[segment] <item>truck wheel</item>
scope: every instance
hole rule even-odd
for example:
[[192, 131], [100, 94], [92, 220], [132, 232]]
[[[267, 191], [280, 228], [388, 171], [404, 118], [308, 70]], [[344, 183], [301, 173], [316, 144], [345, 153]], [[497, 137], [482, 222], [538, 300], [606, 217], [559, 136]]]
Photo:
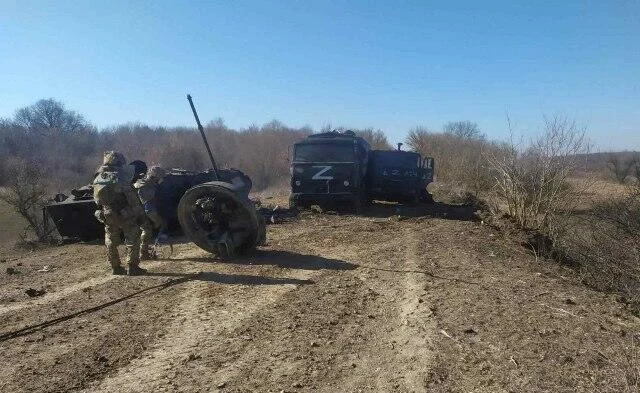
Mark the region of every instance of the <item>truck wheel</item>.
[[255, 208], [246, 196], [234, 191], [233, 185], [221, 182], [211, 182], [198, 185], [188, 190], [180, 200], [177, 213], [180, 224], [186, 236], [198, 246], [207, 251], [222, 257], [228, 257], [250, 253], [264, 240], [264, 223], [259, 219]]

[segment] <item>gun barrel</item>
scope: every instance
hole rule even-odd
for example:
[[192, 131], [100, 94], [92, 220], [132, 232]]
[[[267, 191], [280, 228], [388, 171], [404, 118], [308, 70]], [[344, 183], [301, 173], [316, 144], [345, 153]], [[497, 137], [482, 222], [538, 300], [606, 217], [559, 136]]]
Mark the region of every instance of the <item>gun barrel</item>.
[[196, 121], [199, 130], [206, 148], [215, 174], [216, 180], [220, 180], [219, 171], [213, 156], [209, 145], [202, 125], [199, 119], [197, 112], [193, 103], [192, 98], [188, 93], [187, 98]]

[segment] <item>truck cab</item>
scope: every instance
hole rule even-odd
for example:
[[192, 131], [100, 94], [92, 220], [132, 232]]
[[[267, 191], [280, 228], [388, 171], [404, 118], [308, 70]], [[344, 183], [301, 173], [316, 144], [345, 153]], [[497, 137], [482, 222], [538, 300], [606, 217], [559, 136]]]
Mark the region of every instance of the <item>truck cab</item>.
[[334, 131], [310, 135], [302, 141], [294, 144], [291, 166], [291, 184], [290, 207], [307, 207], [312, 205], [327, 206], [334, 206], [345, 203], [351, 204], [356, 212], [360, 211], [366, 198], [366, 180], [369, 156], [371, 149], [368, 143], [351, 131], [339, 132]]
[[431, 157], [423, 158], [417, 152], [403, 151], [398, 148], [398, 150], [376, 150], [372, 151], [369, 163], [368, 178], [368, 194], [370, 199], [384, 200], [398, 202], [415, 202], [419, 201], [432, 202], [431, 196], [426, 189], [427, 185], [433, 181], [433, 175], [434, 163]]

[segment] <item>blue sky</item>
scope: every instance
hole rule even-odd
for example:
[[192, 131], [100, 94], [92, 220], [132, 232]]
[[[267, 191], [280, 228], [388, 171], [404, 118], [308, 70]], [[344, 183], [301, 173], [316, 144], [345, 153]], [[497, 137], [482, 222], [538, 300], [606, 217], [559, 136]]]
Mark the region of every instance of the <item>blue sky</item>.
[[401, 141], [412, 126], [421, 125], [437, 131], [448, 121], [472, 120], [493, 139], [507, 136], [506, 115], [510, 117], [518, 134], [531, 135], [540, 131], [543, 115], [562, 113], [585, 125], [599, 149], [640, 149], [640, 2], [636, 0], [605, 1], [439, 2], [417, 1], [226, 1], [189, 2], [175, 1], [0, 1], [0, 117], [12, 117], [15, 109], [52, 96], [100, 127], [134, 121], [157, 125], [193, 125], [185, 94], [192, 93], [202, 119], [223, 118], [229, 127], [240, 128], [277, 119], [293, 127], [309, 125], [317, 129], [324, 125], [381, 128], [395, 141]]

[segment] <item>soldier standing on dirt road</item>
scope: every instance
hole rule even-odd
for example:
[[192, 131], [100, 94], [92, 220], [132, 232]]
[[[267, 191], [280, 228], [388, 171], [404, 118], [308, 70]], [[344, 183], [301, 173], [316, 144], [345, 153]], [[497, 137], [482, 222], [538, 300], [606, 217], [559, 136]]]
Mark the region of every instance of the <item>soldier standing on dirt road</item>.
[[[111, 265], [114, 274], [123, 275], [127, 273], [131, 276], [145, 274], [146, 270], [139, 267], [140, 237], [140, 226], [145, 218], [144, 211], [131, 183], [134, 175], [134, 169], [126, 165], [125, 157], [120, 152], [108, 151], [104, 153], [103, 164], [98, 170], [93, 182], [94, 198], [98, 208], [95, 212], [96, 218], [105, 225], [105, 243], [107, 250], [107, 257]], [[120, 258], [118, 252], [122, 234], [124, 234], [128, 266], [128, 273], [121, 265]]]
[[134, 183], [134, 187], [137, 191], [139, 199], [143, 206], [146, 217], [141, 227], [142, 231], [141, 240], [140, 260], [144, 260], [155, 259], [157, 256], [151, 246], [155, 236], [154, 235], [156, 231], [160, 231], [164, 225], [164, 221], [157, 210], [156, 197], [156, 192], [159, 184], [163, 181], [166, 172], [161, 166], [153, 166], [149, 168], [145, 177], [138, 180]]

